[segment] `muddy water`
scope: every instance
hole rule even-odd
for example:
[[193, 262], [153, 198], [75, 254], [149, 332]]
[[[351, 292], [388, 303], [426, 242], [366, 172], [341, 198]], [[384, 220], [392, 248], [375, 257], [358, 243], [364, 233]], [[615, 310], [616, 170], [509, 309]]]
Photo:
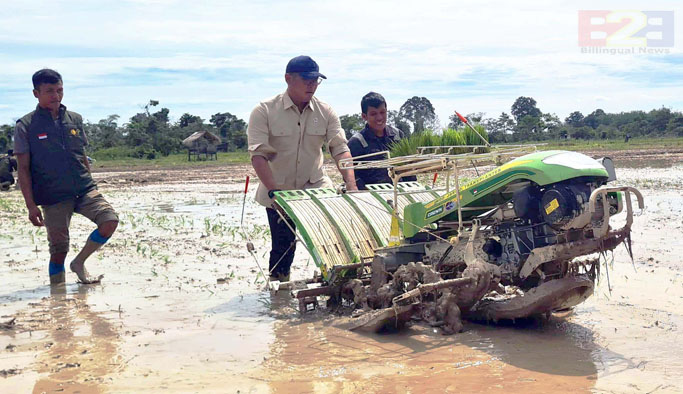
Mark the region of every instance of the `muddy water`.
[[275, 329], [277, 356], [267, 363], [265, 371], [272, 379], [270, 385], [274, 392], [494, 392], [513, 392], [525, 390], [548, 392], [588, 392], [597, 377], [597, 370], [591, 355], [590, 333], [581, 327], [554, 319], [542, 326], [528, 325], [523, 328], [495, 328], [468, 324], [464, 333], [454, 336], [444, 336], [430, 328], [415, 326], [396, 334], [372, 335], [355, 334], [326, 321], [278, 324]]
[[[680, 165], [666, 168], [632, 168], [619, 170], [621, 182], [638, 186], [644, 192], [648, 209], [634, 220], [634, 266], [621, 247], [615, 252], [608, 285], [605, 270], [595, 295], [567, 316], [495, 327], [467, 323], [464, 333], [448, 337], [419, 325], [392, 335], [363, 335], [346, 330], [342, 320], [320, 313], [301, 319], [287, 295], [265, 293], [254, 259], [244, 247], [247, 238], [257, 246], [256, 260], [267, 265], [268, 236], [264, 211], [253, 202], [253, 187], [245, 209], [246, 235], [236, 229], [241, 214], [243, 170], [206, 173], [100, 173], [103, 191], [121, 214], [121, 227], [108, 245], [88, 262], [91, 272], [106, 274], [102, 285], [80, 286], [69, 273], [64, 289], [50, 289], [47, 284], [45, 232], [28, 226], [18, 191], [0, 195], [0, 279], [0, 324], [15, 317], [15, 326], [0, 330], [0, 392], [273, 392], [277, 393], [336, 392], [671, 392], [683, 391], [683, 368], [680, 355], [683, 286], [680, 259], [683, 250], [676, 240], [683, 238], [683, 169]], [[314, 268], [303, 248], [298, 248], [293, 278], [311, 277]], [[93, 227], [77, 216], [72, 224], [72, 240], [79, 246]]]

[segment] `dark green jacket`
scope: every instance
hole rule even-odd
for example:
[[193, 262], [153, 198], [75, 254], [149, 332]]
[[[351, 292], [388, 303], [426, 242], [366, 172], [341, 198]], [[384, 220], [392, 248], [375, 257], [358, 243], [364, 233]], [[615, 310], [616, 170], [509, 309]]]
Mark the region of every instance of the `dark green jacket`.
[[38, 107], [32, 112], [17, 120], [26, 127], [30, 150], [30, 168], [34, 200], [37, 205], [50, 205], [73, 198], [77, 198], [96, 188], [90, 173], [84, 163], [86, 157], [84, 149], [85, 141], [82, 137], [83, 129], [83, 123], [81, 115], [67, 110], [65, 106], [61, 106], [59, 120], [55, 122], [49, 111]]

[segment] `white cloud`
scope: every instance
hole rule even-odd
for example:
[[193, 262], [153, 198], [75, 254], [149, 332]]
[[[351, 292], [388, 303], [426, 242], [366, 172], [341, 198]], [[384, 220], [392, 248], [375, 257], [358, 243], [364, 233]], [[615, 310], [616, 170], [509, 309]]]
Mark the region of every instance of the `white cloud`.
[[[575, 109], [587, 113], [600, 106], [607, 111], [654, 108], [664, 105], [680, 110], [683, 104], [677, 91], [683, 77], [680, 63], [669, 64], [656, 61], [667, 57], [581, 54], [577, 42], [577, 10], [597, 8], [590, 2], [547, 2], [454, 1], [259, 1], [245, 2], [212, 0], [194, 3], [172, 0], [79, 2], [64, 0], [4, 3], [0, 23], [0, 62], [3, 72], [0, 89], [0, 123], [7, 123], [35, 106], [30, 90], [30, 74], [40, 67], [51, 66], [64, 74], [67, 94], [64, 102], [93, 122], [114, 112], [127, 119], [152, 97], [159, 100], [177, 117], [185, 111], [207, 117], [216, 112], [230, 111], [244, 118], [258, 101], [284, 90], [283, 69], [289, 57], [304, 53], [314, 56], [329, 79], [319, 89], [319, 97], [331, 103], [339, 114], [358, 111], [360, 97], [370, 89], [383, 93], [394, 110], [411, 95], [427, 96], [434, 104], [443, 123], [456, 107], [464, 113], [484, 111], [493, 116], [508, 110], [518, 95], [535, 97], [541, 109], [563, 117]], [[601, 2], [600, 9], [643, 9], [642, 2]], [[650, 84], [634, 75], [670, 77], [672, 85]], [[670, 2], [648, 2], [647, 9], [671, 9]], [[680, 50], [675, 47], [669, 57], [681, 61]], [[676, 42], [681, 42], [681, 29], [677, 29]]]

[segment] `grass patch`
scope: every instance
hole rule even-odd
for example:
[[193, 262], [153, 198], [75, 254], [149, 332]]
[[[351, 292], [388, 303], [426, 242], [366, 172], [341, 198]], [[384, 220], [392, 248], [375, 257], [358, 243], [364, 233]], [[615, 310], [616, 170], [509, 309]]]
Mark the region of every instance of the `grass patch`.
[[217, 155], [217, 160], [208, 160], [188, 161], [188, 157], [186, 153], [172, 154], [168, 156], [151, 159], [141, 159], [129, 157], [120, 157], [116, 151], [105, 150], [108, 152], [96, 152], [91, 156], [96, 160], [92, 163], [91, 167], [95, 169], [131, 168], [139, 167], [140, 168], [172, 168], [218, 166], [233, 164], [246, 164], [250, 163], [250, 158], [249, 153], [245, 151], [239, 152], [219, 152]]

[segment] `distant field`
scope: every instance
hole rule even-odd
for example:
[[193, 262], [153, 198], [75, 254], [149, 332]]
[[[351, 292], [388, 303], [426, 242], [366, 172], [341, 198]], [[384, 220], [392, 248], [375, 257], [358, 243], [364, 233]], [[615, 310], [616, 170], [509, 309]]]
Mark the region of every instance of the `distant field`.
[[667, 148], [668, 149], [683, 148], [683, 138], [636, 138], [632, 139], [628, 142], [624, 142], [623, 138], [619, 139], [607, 140], [589, 140], [549, 141], [544, 145], [539, 147], [539, 149], [546, 150], [558, 149], [567, 150], [622, 150], [645, 149]]
[[188, 161], [187, 153], [172, 154], [165, 157], [160, 157], [153, 159], [119, 158], [114, 159], [102, 158], [97, 158], [97, 151], [92, 155], [95, 160], [92, 165], [93, 169], [98, 170], [129, 169], [132, 167], [142, 169], [170, 168], [185, 167], [205, 167], [222, 166], [232, 164], [244, 164], [249, 162], [249, 154], [246, 152], [219, 152], [217, 156], [217, 160], [196, 160]]
[[[98, 158], [96, 151], [92, 156], [96, 159], [92, 166], [96, 170], [107, 170], [136, 168], [143, 169], [175, 168], [180, 167], [207, 167], [249, 163], [249, 154], [245, 152], [218, 152], [218, 160], [210, 160], [188, 161], [186, 153], [173, 154], [165, 157], [161, 157], [150, 160], [146, 159], [124, 158], [109, 159], [105, 158]], [[656, 149], [660, 148], [673, 149], [683, 149], [683, 138], [635, 138], [626, 143], [623, 139], [613, 140], [595, 140], [545, 141], [539, 143], [539, 150], [550, 150], [554, 149], [580, 151], [584, 150], [593, 151], [597, 150], [616, 151], [640, 149]]]

